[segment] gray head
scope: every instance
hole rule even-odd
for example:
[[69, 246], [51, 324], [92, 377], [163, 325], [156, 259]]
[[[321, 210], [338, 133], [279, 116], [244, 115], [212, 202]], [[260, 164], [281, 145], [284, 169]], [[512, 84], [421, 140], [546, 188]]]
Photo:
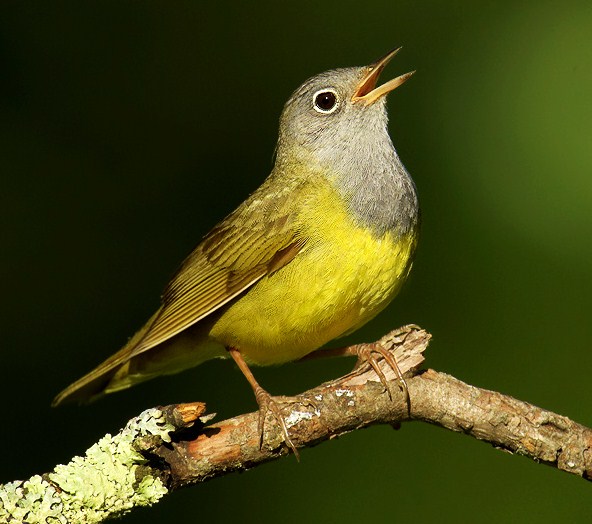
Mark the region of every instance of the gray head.
[[[359, 219], [379, 232], [393, 229], [406, 230], [415, 226], [418, 206], [413, 183], [399, 159], [392, 144], [387, 127], [386, 94], [405, 82], [413, 73], [404, 74], [377, 87], [378, 77], [386, 65], [400, 49], [396, 49], [370, 66], [331, 70], [312, 77], [296, 90], [285, 105], [280, 122], [280, 132], [277, 154], [278, 163], [298, 161], [298, 156], [302, 155], [304, 162], [315, 161], [332, 178], [355, 214]], [[413, 224], [401, 224], [401, 213], [412, 218]]]
[[371, 66], [347, 68], [328, 71], [315, 76], [308, 80], [296, 90], [285, 105], [280, 122], [280, 147], [302, 147], [322, 162], [336, 160], [346, 151], [351, 148], [359, 149], [363, 142], [375, 146], [386, 138], [390, 142], [387, 129], [386, 94], [405, 82], [413, 73], [402, 75], [376, 88], [379, 75], [387, 64], [400, 49], [395, 49]]

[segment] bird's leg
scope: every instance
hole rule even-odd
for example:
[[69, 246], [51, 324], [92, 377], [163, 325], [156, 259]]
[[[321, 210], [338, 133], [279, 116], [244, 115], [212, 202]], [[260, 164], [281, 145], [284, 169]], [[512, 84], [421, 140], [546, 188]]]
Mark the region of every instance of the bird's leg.
[[259, 408], [258, 429], [260, 437], [260, 448], [263, 444], [265, 419], [268, 411], [270, 411], [279, 423], [283, 436], [285, 442], [299, 460], [299, 454], [289, 435], [281, 409], [279, 402], [274, 399], [269, 393], [260, 386], [238, 349], [230, 347], [227, 350], [253, 389]]

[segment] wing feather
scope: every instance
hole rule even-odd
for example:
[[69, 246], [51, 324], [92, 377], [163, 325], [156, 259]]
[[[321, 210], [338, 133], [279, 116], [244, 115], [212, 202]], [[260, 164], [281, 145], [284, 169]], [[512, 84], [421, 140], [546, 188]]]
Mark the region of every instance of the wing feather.
[[258, 190], [207, 235], [185, 261], [164, 292], [161, 307], [141, 329], [131, 338], [125, 346], [89, 373], [60, 393], [54, 400], [53, 406], [68, 400], [95, 398], [101, 394], [118, 369], [135, 356], [149, 350], [183, 331], [219, 309], [245, 292], [259, 280], [283, 267], [296, 257], [307, 241], [298, 226], [297, 213], [293, 195], [303, 194], [301, 185], [311, 183], [311, 177], [295, 177], [291, 179], [271, 175]]
[[303, 247], [305, 240], [299, 236], [289, 204], [295, 187], [284, 186], [278, 191], [265, 193], [266, 183], [233, 213], [211, 231], [183, 264], [163, 294], [162, 308], [142, 338], [129, 353], [130, 358], [150, 349], [178, 334], [230, 302], [262, 278], [289, 263]]

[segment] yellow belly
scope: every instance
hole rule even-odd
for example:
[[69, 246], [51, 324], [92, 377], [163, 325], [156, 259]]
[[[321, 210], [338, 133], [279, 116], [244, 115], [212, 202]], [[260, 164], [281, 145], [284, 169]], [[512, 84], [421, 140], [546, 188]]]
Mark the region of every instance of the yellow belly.
[[309, 195], [304, 196], [298, 218], [298, 227], [307, 242], [301, 252], [286, 266], [264, 278], [223, 312], [213, 325], [209, 333], [210, 337], [221, 344], [238, 348], [248, 362], [260, 365], [277, 364], [300, 358], [331, 340], [354, 330], [378, 314], [394, 297], [409, 273], [416, 239], [414, 234], [402, 236], [389, 232], [381, 236], [357, 224], [349, 215], [337, 194], [328, 184]]

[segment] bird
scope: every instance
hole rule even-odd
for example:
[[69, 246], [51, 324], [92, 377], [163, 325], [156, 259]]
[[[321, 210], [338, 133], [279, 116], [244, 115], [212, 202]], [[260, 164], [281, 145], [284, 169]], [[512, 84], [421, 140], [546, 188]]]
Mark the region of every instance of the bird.
[[285, 443], [297, 454], [281, 414], [281, 404], [257, 383], [250, 367], [280, 364], [300, 359], [335, 339], [350, 334], [380, 313], [395, 297], [410, 272], [419, 236], [420, 208], [415, 185], [393, 146], [388, 130], [386, 95], [410, 78], [414, 70], [378, 85], [379, 75], [401, 48], [396, 48], [369, 66], [333, 69], [309, 78], [290, 96], [281, 113], [274, 166], [262, 185], [205, 236], [192, 253], [186, 258], [162, 294], [160, 308], [120, 350], [55, 396], [53, 407], [67, 402], [87, 402], [161, 375], [176, 373], [214, 358], [232, 358], [250, 383], [259, 406], [259, 427], [262, 442], [264, 417], [270, 409], [281, 426]]

